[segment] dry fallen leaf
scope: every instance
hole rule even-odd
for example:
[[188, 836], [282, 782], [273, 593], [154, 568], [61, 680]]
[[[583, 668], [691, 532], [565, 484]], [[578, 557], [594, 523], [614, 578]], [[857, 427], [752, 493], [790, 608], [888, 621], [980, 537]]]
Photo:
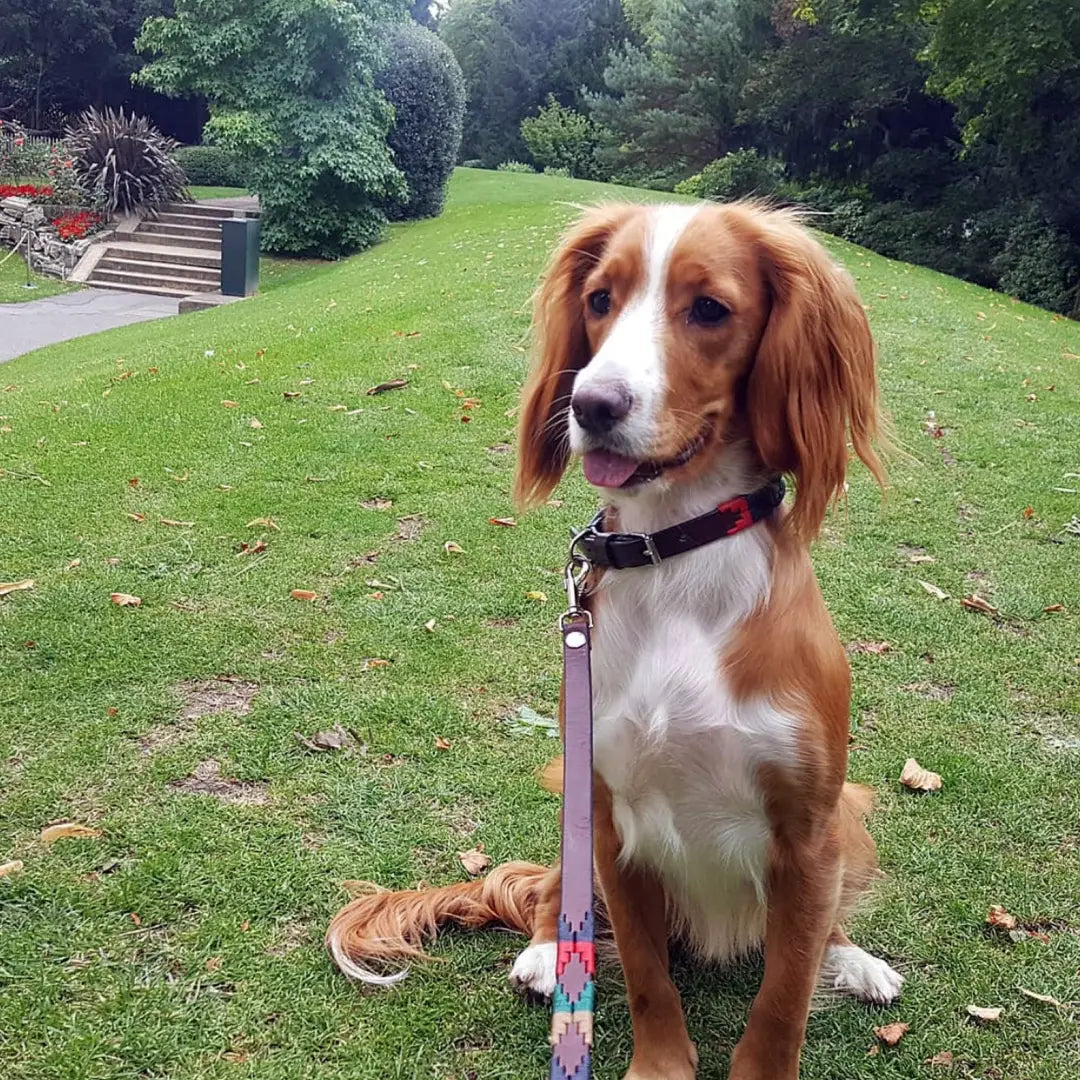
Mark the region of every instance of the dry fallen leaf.
[[1018, 987], [1018, 992], [1029, 999], [1061, 1009], [1066, 1008], [1066, 1004], [1049, 995], [1040, 994], [1022, 987]]
[[363, 509], [381, 511], [390, 509], [393, 505], [392, 500], [379, 497], [373, 499], [362, 501], [360, 505]]
[[374, 668], [380, 668], [390, 666], [390, 660], [379, 658], [369, 658], [363, 662], [363, 669]]
[[446, 751], [450, 750], [452, 746], [452, 741], [442, 736], [435, 737], [434, 745], [437, 750]]
[[221, 957], [211, 957], [206, 960], [204, 965], [206, 970], [209, 972], [215, 972], [219, 970], [223, 962]]
[[128, 916], [131, 922], [137, 927], [141, 926], [142, 922], [142, 919], [140, 915], [134, 912], [130, 912]]
[[21, 872], [24, 868], [23, 862], [19, 860], [15, 860], [0, 865], [0, 878]]
[[257, 418], [253, 417], [250, 421], [250, 427], [257, 430], [262, 428], [265, 426]]
[[314, 601], [320, 596], [316, 591], [305, 589], [293, 589], [290, 594], [292, 598], [303, 601]]
[[96, 838], [102, 835], [101, 830], [73, 822], [66, 822], [52, 825], [43, 829], [40, 838], [45, 844], [51, 844], [57, 840], [64, 838]]
[[972, 594], [971, 596], [962, 598], [960, 602], [965, 608], [983, 613], [992, 616], [998, 616], [998, 610], [982, 597], [977, 594]]
[[444, 543], [444, 549], [447, 554], [464, 554], [464, 550], [456, 541], [448, 541]]
[[986, 922], [991, 927], [1008, 931], [1014, 930], [1018, 927], [1018, 922], [1017, 918], [1000, 905], [994, 905], [990, 907]]
[[896, 1046], [903, 1037], [909, 1031], [909, 1024], [902, 1022], [895, 1022], [884, 1026], [875, 1028], [874, 1033], [884, 1044], [891, 1047]]
[[1034, 515], [1035, 512], [1033, 507], [1027, 506], [1023, 511], [1023, 517], [1026, 519], [1031, 519]]
[[492, 860], [483, 850], [482, 842], [473, 849], [463, 852], [458, 852], [458, 857], [466, 872], [473, 877], [480, 875], [491, 865]]
[[285, 391], [282, 396], [286, 399], [293, 399], [301, 397], [302, 395], [300, 391]]
[[852, 642], [847, 647], [848, 654], [861, 654], [880, 655], [890, 651], [892, 647], [888, 642]]
[[356, 739], [338, 723], [331, 729], [317, 732], [309, 738], [298, 731], [294, 731], [295, 738], [308, 749], [314, 752], [324, 752], [338, 750], [350, 749], [356, 747]]
[[238, 553], [240, 556], [257, 554], [261, 553], [267, 549], [267, 545], [265, 541], [260, 539], [253, 544], [248, 544], [247, 542], [243, 542]]
[[437, 622], [435, 618], [430, 618], [424, 625], [426, 630], [430, 632], [434, 632], [436, 628]]
[[1065, 605], [1058, 603], [1047, 606], [1043, 609], [1045, 613], [1050, 613], [1065, 612]]
[[126, 515], [132, 520], [138, 523], [142, 523], [145, 522], [146, 518], [145, 514], [135, 512], [131, 512]]
[[81, 567], [81, 559], [77, 558], [70, 561], [68, 565], [68, 569], [75, 569]]
[[547, 593], [543, 593], [538, 589], [533, 589], [533, 591], [525, 594], [530, 600], [534, 600], [539, 604], [547, 604]]
[[235, 408], [239, 407], [239, 403], [231, 400], [222, 400], [221, 405], [226, 408]]
[[248, 522], [246, 527], [250, 528], [255, 527], [264, 527], [269, 528], [275, 531], [279, 531], [279, 528], [272, 518], [263, 517], [254, 519]]
[[930, 1058], [925, 1060], [925, 1064], [941, 1067], [951, 1068], [954, 1063], [954, 1054], [950, 1051], [943, 1051], [934, 1055]]
[[967, 1005], [966, 1010], [967, 1014], [973, 1019], [981, 1023], [993, 1023], [999, 1020], [1004, 1010], [1000, 1007], [981, 1007], [973, 1005]]
[[493, 525], [505, 527], [515, 527], [517, 524], [516, 519], [507, 517], [505, 518], [493, 517], [489, 519], [489, 523]]
[[915, 564], [921, 564], [936, 563], [936, 557], [926, 553], [916, 553], [909, 556], [909, 562]]
[[159, 524], [166, 526], [184, 528], [194, 528], [195, 522], [191, 521], [182, 521], [173, 519], [163, 518], [159, 520]]
[[18, 582], [0, 583], [0, 598], [15, 592], [31, 590], [35, 585], [34, 579], [26, 579]]
[[134, 595], [118, 592], [114, 592], [110, 594], [110, 601], [118, 606], [129, 607], [137, 607], [142, 605], [142, 599]]
[[942, 779], [939, 774], [925, 769], [913, 758], [908, 758], [900, 776], [900, 782], [911, 790], [929, 792], [940, 790], [942, 786]]
[[939, 600], [945, 600], [949, 599], [948, 594], [935, 585], [920, 579], [919, 583], [927, 593]]
[[370, 388], [366, 392], [368, 396], [374, 396], [386, 392], [407, 387], [409, 384], [407, 379], [394, 379], [379, 384]]

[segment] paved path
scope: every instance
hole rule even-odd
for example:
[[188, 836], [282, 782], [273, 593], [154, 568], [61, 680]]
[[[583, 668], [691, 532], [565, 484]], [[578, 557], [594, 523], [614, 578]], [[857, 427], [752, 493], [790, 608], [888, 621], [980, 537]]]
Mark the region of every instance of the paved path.
[[23, 303], [0, 304], [0, 364], [40, 347], [136, 322], [147, 321], [177, 314], [178, 304], [175, 298], [91, 289], [79, 291]]

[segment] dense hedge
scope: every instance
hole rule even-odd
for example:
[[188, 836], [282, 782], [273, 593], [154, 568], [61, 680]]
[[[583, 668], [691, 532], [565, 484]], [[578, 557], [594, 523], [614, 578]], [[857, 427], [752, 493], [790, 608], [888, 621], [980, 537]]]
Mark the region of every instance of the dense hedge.
[[405, 176], [409, 192], [408, 200], [402, 205], [391, 205], [386, 208], [387, 215], [394, 219], [411, 219], [435, 216], [441, 212], [445, 199], [445, 190], [456, 161], [460, 147], [465, 106], [465, 88], [460, 68], [453, 54], [434, 33], [416, 24], [408, 24], [391, 30], [386, 41], [387, 64], [375, 81], [395, 110], [395, 125], [388, 138], [397, 166]]
[[243, 162], [232, 153], [220, 147], [208, 145], [179, 147], [174, 153], [174, 157], [184, 170], [190, 184], [205, 186], [217, 186], [247, 188], [247, 177]]

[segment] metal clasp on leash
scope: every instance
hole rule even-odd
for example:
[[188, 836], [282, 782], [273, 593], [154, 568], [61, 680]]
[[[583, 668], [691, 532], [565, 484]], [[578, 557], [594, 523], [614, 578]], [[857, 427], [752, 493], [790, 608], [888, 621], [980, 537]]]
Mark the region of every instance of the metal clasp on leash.
[[593, 623], [591, 613], [580, 605], [580, 600], [586, 579], [591, 569], [591, 564], [588, 558], [577, 549], [577, 543], [586, 530], [574, 535], [571, 541], [568, 558], [564, 571], [564, 583], [569, 607], [559, 618], [559, 627], [563, 631], [568, 620], [584, 618], [591, 629]]

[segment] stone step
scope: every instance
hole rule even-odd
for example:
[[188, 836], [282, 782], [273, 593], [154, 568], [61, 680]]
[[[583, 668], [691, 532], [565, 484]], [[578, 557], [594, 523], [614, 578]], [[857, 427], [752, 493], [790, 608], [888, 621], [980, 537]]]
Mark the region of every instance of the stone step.
[[194, 251], [182, 246], [171, 246], [166, 243], [154, 246], [145, 243], [123, 242], [113, 242], [108, 244], [102, 258], [118, 258], [203, 268], [220, 273], [220, 253], [205, 251]]
[[147, 223], [190, 226], [220, 230], [220, 222], [230, 219], [176, 211], [160, 212], [154, 217], [148, 217], [143, 220]]
[[172, 213], [193, 214], [201, 216], [217, 218], [230, 218], [235, 216], [246, 217], [258, 217], [260, 212], [256, 209], [243, 209], [192, 202], [193, 203], [174, 203], [164, 204], [158, 208], [159, 213]]
[[94, 288], [107, 290], [150, 295], [158, 295], [180, 299], [191, 294], [192, 290], [185, 288], [148, 287], [144, 286], [112, 283], [107, 281], [90, 281], [86, 283]]
[[133, 242], [166, 247], [172, 247], [178, 250], [185, 249], [190, 249], [202, 252], [211, 252], [220, 253], [220, 238], [207, 239], [194, 237], [184, 238], [173, 236], [166, 234], [137, 231], [128, 235], [127, 239]]
[[136, 233], [147, 233], [184, 239], [188, 238], [197, 239], [220, 240], [221, 234], [221, 226], [177, 224], [150, 220], [146, 220], [139, 223], [136, 229]]
[[194, 292], [215, 291], [220, 287], [220, 282], [212, 280], [201, 280], [184, 276], [177, 276], [154, 273], [150, 274], [129, 270], [102, 269], [99, 263], [89, 278], [88, 285], [95, 286], [105, 284], [118, 288], [132, 286], [169, 295], [175, 290], [184, 296]]
[[106, 254], [98, 262], [94, 272], [105, 271], [122, 272], [141, 275], [151, 278], [159, 276], [196, 282], [212, 283], [216, 289], [220, 282], [220, 266], [202, 266], [128, 257], [127, 252], [120, 254]]

